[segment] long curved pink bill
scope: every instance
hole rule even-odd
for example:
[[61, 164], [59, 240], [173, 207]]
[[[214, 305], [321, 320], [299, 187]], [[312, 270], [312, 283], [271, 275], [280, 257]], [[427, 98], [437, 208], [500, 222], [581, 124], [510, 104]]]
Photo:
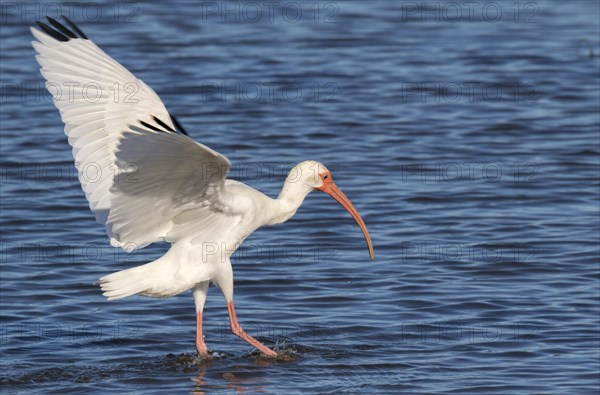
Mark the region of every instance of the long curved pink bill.
[[357, 223], [361, 229], [367, 243], [371, 260], [374, 260], [374, 252], [373, 247], [369, 233], [365, 224], [358, 212], [351, 202], [339, 188], [332, 182], [328, 182], [318, 189], [328, 194], [332, 197], [350, 213]]

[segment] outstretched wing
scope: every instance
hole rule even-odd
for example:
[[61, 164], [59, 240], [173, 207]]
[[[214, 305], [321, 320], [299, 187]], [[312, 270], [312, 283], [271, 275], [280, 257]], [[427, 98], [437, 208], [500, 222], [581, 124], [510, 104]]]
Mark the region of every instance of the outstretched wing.
[[127, 249], [143, 247], [157, 240], [175, 241], [169, 235], [177, 225], [178, 214], [193, 209], [195, 220], [208, 221], [226, 212], [223, 193], [224, 179], [231, 163], [219, 153], [189, 138], [179, 124], [168, 112], [156, 93], [92, 42], [67, 18], [63, 17], [67, 26], [49, 17], [48, 24], [37, 22], [42, 31], [32, 28], [31, 32], [38, 41], [32, 42], [47, 86], [61, 115], [72, 151], [82, 187], [98, 222], [104, 224], [112, 244]]

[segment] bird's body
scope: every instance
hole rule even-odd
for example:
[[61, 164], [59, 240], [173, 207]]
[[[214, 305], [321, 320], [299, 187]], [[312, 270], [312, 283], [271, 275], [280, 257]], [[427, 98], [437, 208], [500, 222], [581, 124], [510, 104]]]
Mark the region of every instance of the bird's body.
[[[225, 226], [211, 228], [210, 236], [197, 233], [197, 222], [189, 221], [181, 228], [177, 228], [172, 232], [183, 235], [175, 241], [167, 253], [157, 260], [146, 265], [118, 272], [100, 279], [100, 285], [109, 299], [116, 299], [139, 293], [145, 296], [162, 297], [173, 296], [193, 288], [200, 283], [212, 281], [226, 293], [228, 289], [227, 279], [220, 278], [219, 272], [231, 272], [230, 257], [240, 246], [247, 237], [260, 227], [284, 222], [296, 212], [309, 191], [305, 194], [295, 188], [296, 184], [285, 185], [280, 196], [274, 199], [238, 181], [226, 179], [221, 194], [223, 198], [218, 209], [228, 220]], [[194, 208], [179, 214], [180, 217], [194, 216]], [[308, 161], [298, 166], [302, 167], [317, 166], [317, 162]]]
[[82, 187], [98, 222], [104, 225], [113, 246], [120, 247], [129, 252], [158, 241], [171, 242], [171, 247], [165, 255], [149, 263], [102, 277], [99, 282], [105, 296], [112, 300], [137, 295], [166, 298], [192, 289], [196, 307], [197, 326], [196, 347], [202, 356], [209, 357], [202, 335], [202, 314], [210, 281], [219, 286], [227, 303], [233, 333], [245, 340], [270, 357], [276, 354], [244, 332], [238, 324], [233, 302], [233, 273], [230, 257], [247, 237], [260, 227], [284, 222], [294, 215], [308, 194], [315, 189], [328, 193], [348, 210], [361, 227], [373, 258], [372, 245], [365, 225], [352, 204], [332, 181], [331, 174], [324, 165], [314, 161], [303, 161], [291, 170], [277, 198], [271, 198], [240, 182], [225, 178], [231, 164], [226, 157], [190, 138], [178, 122], [167, 110], [156, 93], [93, 43], [68, 19], [63, 17], [68, 27], [49, 17], [49, 24], [37, 23], [43, 31], [32, 29], [32, 34], [39, 40], [33, 43], [42, 74], [61, 114]]

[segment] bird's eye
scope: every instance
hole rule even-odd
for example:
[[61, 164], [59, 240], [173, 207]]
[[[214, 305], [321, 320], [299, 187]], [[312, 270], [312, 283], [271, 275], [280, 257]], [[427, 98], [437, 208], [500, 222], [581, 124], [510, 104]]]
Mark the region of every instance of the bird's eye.
[[328, 177], [328, 175], [324, 175], [323, 178], [323, 179], [327, 179]]

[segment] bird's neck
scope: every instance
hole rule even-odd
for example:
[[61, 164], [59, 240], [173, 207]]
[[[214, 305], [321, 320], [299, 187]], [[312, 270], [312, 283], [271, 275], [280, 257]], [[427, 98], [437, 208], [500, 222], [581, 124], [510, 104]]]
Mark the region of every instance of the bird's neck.
[[273, 215], [268, 225], [278, 224], [286, 221], [294, 215], [312, 189], [301, 182], [290, 181], [286, 180], [280, 193], [277, 199], [273, 199], [274, 206], [272, 211]]

